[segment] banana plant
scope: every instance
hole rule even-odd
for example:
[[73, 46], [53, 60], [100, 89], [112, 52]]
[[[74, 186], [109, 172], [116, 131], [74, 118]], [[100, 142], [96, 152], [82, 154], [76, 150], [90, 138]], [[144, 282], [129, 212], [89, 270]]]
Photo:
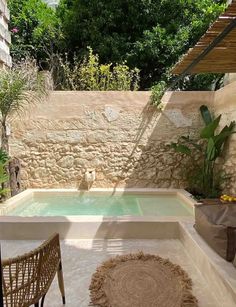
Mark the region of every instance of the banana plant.
[[222, 156], [222, 152], [225, 144], [228, 139], [234, 132], [235, 125], [235, 121], [233, 121], [228, 125], [224, 126], [224, 127], [218, 134], [217, 132], [219, 127], [220, 121], [222, 116], [220, 114], [215, 120], [211, 115], [207, 107], [203, 105], [200, 109], [201, 114], [203, 119], [206, 126], [201, 130], [200, 137], [207, 142], [206, 146], [204, 164], [204, 169], [203, 167], [204, 172], [203, 177], [204, 181], [203, 183], [210, 193], [211, 188], [214, 184], [214, 173], [215, 163], [218, 157]]
[[202, 194], [206, 197], [215, 197], [216, 185], [215, 171], [216, 163], [217, 158], [221, 157], [223, 152], [224, 146], [228, 139], [235, 131], [235, 121], [231, 121], [229, 125], [224, 126], [224, 128], [219, 131], [219, 128], [222, 115], [217, 116], [219, 117], [214, 118], [210, 112], [207, 106], [203, 105], [200, 107], [200, 111], [205, 127], [200, 131], [198, 140], [193, 140], [188, 136], [182, 136], [177, 143], [172, 143], [171, 146], [176, 152], [189, 156], [196, 154], [202, 157], [203, 164], [201, 167], [201, 186]]

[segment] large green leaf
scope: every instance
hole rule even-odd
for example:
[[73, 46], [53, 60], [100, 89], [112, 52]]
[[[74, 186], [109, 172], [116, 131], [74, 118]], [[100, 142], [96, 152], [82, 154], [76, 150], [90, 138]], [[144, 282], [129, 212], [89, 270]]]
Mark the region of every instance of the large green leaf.
[[234, 133], [236, 133], [234, 130], [235, 126], [235, 121], [232, 121], [229, 126], [227, 125], [223, 128], [219, 134], [214, 137], [215, 146], [219, 152], [219, 156], [224, 144], [227, 140], [229, 136], [230, 136]]
[[221, 133], [218, 135], [214, 137], [215, 145], [216, 146], [219, 151], [227, 140], [228, 138], [228, 137], [235, 133], [236, 133], [236, 131], [226, 131], [222, 133]]
[[208, 139], [214, 136], [215, 132], [216, 129], [218, 128], [220, 120], [221, 120], [221, 115], [218, 116], [218, 117], [204, 128], [202, 130], [200, 134], [201, 138]]
[[202, 105], [200, 108], [200, 111], [203, 119], [206, 125], [209, 125], [213, 120], [212, 116], [207, 106], [206, 105]]
[[206, 152], [207, 156], [207, 160], [210, 161], [214, 161], [216, 157], [217, 153], [216, 146], [215, 148], [215, 143], [213, 138], [210, 138], [208, 142]]
[[236, 125], [235, 121], [231, 121], [231, 122], [229, 126], [227, 125], [223, 128], [219, 134], [223, 133], [227, 131], [233, 131], [235, 127], [235, 123]]

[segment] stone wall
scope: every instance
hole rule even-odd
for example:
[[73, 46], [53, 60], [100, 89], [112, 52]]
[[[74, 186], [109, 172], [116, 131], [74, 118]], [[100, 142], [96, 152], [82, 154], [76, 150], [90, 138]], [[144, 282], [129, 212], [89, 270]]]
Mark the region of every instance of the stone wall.
[[53, 92], [48, 101], [32, 109], [20, 119], [14, 119], [12, 126], [11, 149], [12, 156], [16, 156], [21, 160], [22, 170], [22, 183], [24, 187], [52, 188], [61, 187], [85, 187], [84, 176], [87, 168], [94, 168], [96, 172], [96, 180], [93, 187], [157, 187], [161, 188], [176, 187], [185, 187], [185, 183], [181, 179], [181, 166], [185, 165], [181, 157], [177, 157], [165, 146], [184, 134], [195, 134], [201, 123], [198, 110], [200, 105], [207, 103], [214, 98], [214, 93], [209, 92], [183, 93], [179, 92], [168, 93], [163, 97], [164, 109], [161, 111], [149, 104], [150, 92]]

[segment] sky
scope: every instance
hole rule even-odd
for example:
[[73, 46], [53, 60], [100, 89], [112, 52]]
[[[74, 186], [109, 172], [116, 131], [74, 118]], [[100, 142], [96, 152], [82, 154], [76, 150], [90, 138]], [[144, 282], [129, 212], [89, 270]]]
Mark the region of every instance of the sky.
[[54, 7], [58, 4], [60, 0], [42, 0], [47, 3], [51, 6]]

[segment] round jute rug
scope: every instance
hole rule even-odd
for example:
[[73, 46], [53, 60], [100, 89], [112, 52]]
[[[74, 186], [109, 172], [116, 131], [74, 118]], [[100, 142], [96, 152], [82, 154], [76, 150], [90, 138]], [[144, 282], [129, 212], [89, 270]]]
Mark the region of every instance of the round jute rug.
[[172, 263], [168, 260], [155, 255], [151, 255], [140, 252], [140, 253], [114, 257], [105, 262], [99, 267], [93, 275], [90, 287], [91, 302], [91, 306], [114, 307], [198, 307], [197, 299], [192, 294], [192, 283], [186, 272], [179, 266]]

